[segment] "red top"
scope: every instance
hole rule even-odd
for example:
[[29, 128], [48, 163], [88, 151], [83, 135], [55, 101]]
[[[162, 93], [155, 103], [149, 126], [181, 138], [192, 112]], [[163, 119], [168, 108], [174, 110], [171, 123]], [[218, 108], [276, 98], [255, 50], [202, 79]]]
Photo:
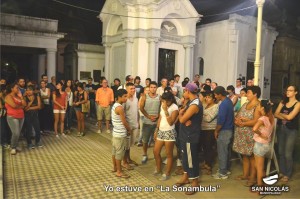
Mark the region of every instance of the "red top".
[[[60, 104], [61, 106], [65, 107], [66, 105], [67, 96], [66, 92], [64, 92], [59, 96], [60, 97], [56, 96], [56, 102]], [[60, 107], [54, 103], [53, 102], [54, 106], [54, 109], [58, 110], [62, 110], [61, 107]]]
[[[20, 119], [24, 118], [24, 112], [22, 108], [21, 107], [17, 108], [14, 108], [9, 105], [10, 104], [5, 103], [5, 106], [7, 110], [7, 116], [10, 116], [14, 118]], [[21, 99], [15, 98], [17, 97], [12, 97], [15, 104], [19, 106], [23, 105], [22, 104]]]

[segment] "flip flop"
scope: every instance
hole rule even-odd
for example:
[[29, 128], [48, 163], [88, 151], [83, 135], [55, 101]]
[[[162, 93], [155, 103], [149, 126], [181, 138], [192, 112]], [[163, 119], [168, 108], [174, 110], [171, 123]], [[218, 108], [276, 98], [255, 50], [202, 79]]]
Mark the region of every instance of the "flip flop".
[[255, 185], [256, 183], [256, 181], [248, 180], [244, 185], [244, 186], [249, 187], [251, 187]]
[[115, 175], [117, 177], [122, 178], [126, 178], [124, 179], [130, 178], [130, 176], [126, 174], [122, 174], [121, 176]]
[[177, 182], [176, 184], [175, 182], [175, 186], [179, 187], [183, 186], [187, 184], [190, 184], [190, 182], [186, 183], [186, 182], [181, 183]]
[[193, 195], [197, 192], [195, 191], [188, 191], [184, 193], [186, 194], [184, 195]]
[[241, 175], [237, 176], [233, 179], [238, 180], [248, 180], [248, 178], [243, 176], [244, 175]]
[[133, 160], [131, 160], [130, 159], [129, 164], [134, 164], [132, 165], [138, 166], [138, 163]]
[[281, 178], [280, 181], [285, 183], [289, 182], [289, 178], [286, 176], [285, 176]]
[[129, 165], [127, 167], [122, 165], [122, 169], [123, 168], [127, 170], [134, 170], [134, 168]]

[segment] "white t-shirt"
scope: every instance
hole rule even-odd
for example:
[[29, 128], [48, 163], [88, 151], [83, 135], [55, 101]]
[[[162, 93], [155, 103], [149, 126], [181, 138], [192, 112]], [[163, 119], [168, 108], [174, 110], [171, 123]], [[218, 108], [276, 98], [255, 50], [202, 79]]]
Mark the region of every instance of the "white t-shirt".
[[[169, 124], [166, 118], [165, 112], [164, 111], [162, 107], [161, 108], [160, 114], [161, 118], [159, 129], [159, 130], [163, 131], [167, 131], [171, 130], [175, 128], [175, 124], [174, 123], [171, 127]], [[171, 115], [173, 111], [174, 111], [178, 110], [178, 106], [176, 104], [172, 104], [168, 109], [169, 116], [170, 115]]]
[[164, 88], [160, 87], [158, 87], [156, 93], [157, 94], [161, 96], [162, 96], [162, 95], [164, 92]]
[[239, 95], [241, 90], [245, 87], [242, 86], [240, 87], [235, 87], [235, 94], [238, 94]]

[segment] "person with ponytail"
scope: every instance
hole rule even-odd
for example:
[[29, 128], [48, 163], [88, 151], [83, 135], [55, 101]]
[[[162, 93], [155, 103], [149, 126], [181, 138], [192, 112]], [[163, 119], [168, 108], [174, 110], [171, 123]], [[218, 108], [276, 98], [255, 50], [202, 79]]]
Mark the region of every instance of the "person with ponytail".
[[253, 138], [255, 142], [254, 141], [254, 146], [253, 151], [255, 160], [255, 164], [257, 172], [257, 185], [262, 187], [263, 183], [262, 179], [265, 175], [264, 170], [264, 162], [265, 158], [264, 156], [270, 151], [271, 147], [270, 143], [271, 141], [273, 128], [274, 126], [274, 116], [272, 112], [272, 103], [268, 100], [261, 100], [259, 109], [261, 116], [256, 123], [253, 128], [254, 135]]

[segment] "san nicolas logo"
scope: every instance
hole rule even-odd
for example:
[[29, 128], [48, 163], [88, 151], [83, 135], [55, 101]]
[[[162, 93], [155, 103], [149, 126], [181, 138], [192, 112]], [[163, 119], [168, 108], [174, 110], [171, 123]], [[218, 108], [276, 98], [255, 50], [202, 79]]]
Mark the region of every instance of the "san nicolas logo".
[[268, 185], [272, 185], [276, 183], [278, 180], [278, 174], [277, 174], [263, 178], [263, 182]]
[[260, 195], [281, 195], [282, 192], [287, 192], [290, 190], [288, 186], [283, 185], [279, 186], [272, 186], [278, 181], [279, 175], [277, 174], [273, 174], [275, 175], [268, 176], [263, 178], [263, 182], [267, 185], [270, 185], [268, 186], [252, 186], [251, 189], [252, 192], [259, 192]]

